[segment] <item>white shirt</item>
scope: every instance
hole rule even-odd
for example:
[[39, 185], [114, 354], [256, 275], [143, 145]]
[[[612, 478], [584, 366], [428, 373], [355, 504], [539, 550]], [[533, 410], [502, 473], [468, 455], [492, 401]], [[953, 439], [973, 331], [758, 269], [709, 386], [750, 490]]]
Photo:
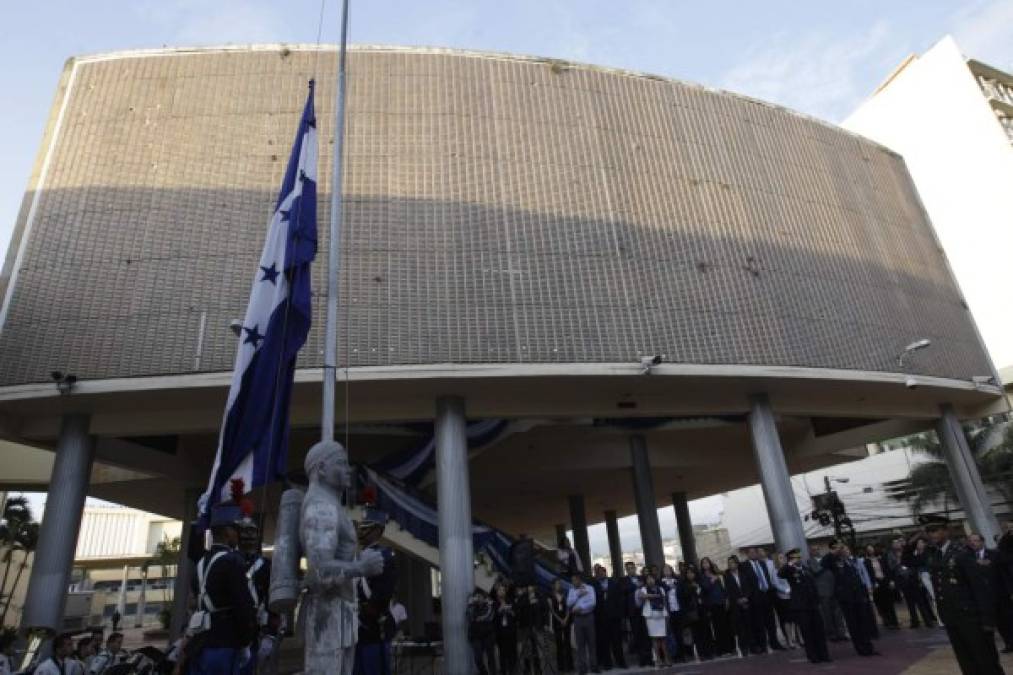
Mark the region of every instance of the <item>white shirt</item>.
[[396, 624], [399, 624], [407, 620], [407, 611], [403, 604], [395, 602], [390, 603], [390, 613]]

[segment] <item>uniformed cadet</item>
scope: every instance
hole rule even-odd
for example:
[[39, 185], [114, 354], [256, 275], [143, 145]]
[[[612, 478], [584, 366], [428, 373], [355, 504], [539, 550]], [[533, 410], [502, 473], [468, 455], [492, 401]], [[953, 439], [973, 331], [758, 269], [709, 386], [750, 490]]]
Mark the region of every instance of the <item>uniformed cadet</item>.
[[821, 565], [834, 575], [836, 599], [845, 619], [846, 625], [856, 652], [863, 657], [877, 655], [872, 642], [873, 629], [869, 622], [872, 617], [869, 593], [857, 567], [851, 560], [848, 548], [840, 540], [836, 539], [830, 543], [830, 553], [821, 560]]
[[986, 579], [986, 571], [976, 563], [974, 553], [966, 546], [950, 539], [947, 523], [934, 522], [925, 527], [931, 544], [928, 550], [927, 563], [934, 590], [940, 620], [944, 625], [962, 672], [966, 675], [994, 675], [1003, 673], [993, 635], [996, 624], [996, 600]]
[[392, 675], [391, 641], [396, 631], [396, 624], [390, 612], [390, 601], [395, 592], [398, 576], [393, 550], [379, 545], [388, 517], [386, 513], [374, 507], [365, 507], [363, 517], [356, 530], [361, 550], [372, 549], [379, 551], [383, 557], [383, 571], [379, 576], [368, 578], [359, 578], [358, 587], [360, 623], [354, 670], [355, 675]]
[[811, 663], [831, 662], [828, 651], [827, 641], [821, 614], [819, 591], [814, 576], [811, 571], [802, 565], [800, 549], [796, 548], [786, 552], [787, 563], [779, 570], [778, 575], [789, 583], [791, 590], [789, 601], [791, 610], [795, 616], [801, 631], [807, 656]]
[[251, 675], [256, 672], [266, 672], [266, 668], [258, 666], [259, 662], [270, 662], [272, 654], [269, 650], [275, 646], [275, 641], [267, 640], [263, 646], [260, 641], [268, 633], [269, 615], [267, 605], [269, 597], [271, 561], [263, 556], [260, 529], [254, 514], [244, 512], [243, 517], [239, 522], [239, 552], [243, 558], [246, 571], [246, 582], [253, 600], [256, 613], [257, 631], [250, 648], [254, 658], [249, 659], [240, 671], [241, 675]]
[[246, 565], [241, 555], [235, 550], [239, 542], [239, 522], [243, 516], [239, 506], [232, 504], [219, 504], [212, 509], [210, 527], [214, 543], [198, 563], [192, 590], [198, 598], [197, 610], [210, 613], [207, 629], [197, 632], [188, 639], [187, 656], [189, 663], [187, 672], [191, 675], [236, 675], [251, 656], [249, 648], [255, 635], [256, 621], [254, 604], [246, 578]]

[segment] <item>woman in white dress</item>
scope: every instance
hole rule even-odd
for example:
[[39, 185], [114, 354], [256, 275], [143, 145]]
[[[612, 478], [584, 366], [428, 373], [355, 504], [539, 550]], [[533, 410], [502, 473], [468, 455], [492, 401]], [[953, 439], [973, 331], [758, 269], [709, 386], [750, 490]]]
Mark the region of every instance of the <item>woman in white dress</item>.
[[671, 662], [666, 651], [667, 621], [666, 598], [663, 589], [657, 585], [655, 578], [651, 575], [647, 575], [645, 579], [645, 586], [637, 590], [636, 595], [637, 604], [642, 606], [642, 615], [645, 620], [648, 634], [653, 644], [654, 662], [656, 667], [670, 666]]

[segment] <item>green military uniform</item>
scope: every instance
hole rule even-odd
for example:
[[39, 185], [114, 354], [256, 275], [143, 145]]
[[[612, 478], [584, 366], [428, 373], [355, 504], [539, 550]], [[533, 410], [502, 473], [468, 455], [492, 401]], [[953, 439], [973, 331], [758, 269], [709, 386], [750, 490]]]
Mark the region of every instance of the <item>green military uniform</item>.
[[996, 624], [996, 600], [982, 570], [975, 560], [973, 552], [967, 546], [951, 541], [941, 547], [928, 547], [927, 562], [933, 585], [940, 619], [944, 624], [962, 672], [966, 675], [984, 675], [1003, 674], [994, 640], [993, 631]]

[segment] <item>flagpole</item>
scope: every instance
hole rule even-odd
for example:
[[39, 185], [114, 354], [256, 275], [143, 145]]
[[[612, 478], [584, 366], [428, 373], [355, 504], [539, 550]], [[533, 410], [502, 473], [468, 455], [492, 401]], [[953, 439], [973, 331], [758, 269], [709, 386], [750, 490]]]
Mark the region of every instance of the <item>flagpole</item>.
[[327, 303], [325, 337], [325, 350], [323, 374], [323, 390], [321, 434], [322, 441], [333, 441], [335, 428], [335, 398], [337, 359], [337, 327], [339, 272], [339, 250], [342, 210], [343, 149], [345, 132], [346, 75], [347, 32], [349, 0], [343, 0], [335, 108], [335, 120], [329, 237]]

